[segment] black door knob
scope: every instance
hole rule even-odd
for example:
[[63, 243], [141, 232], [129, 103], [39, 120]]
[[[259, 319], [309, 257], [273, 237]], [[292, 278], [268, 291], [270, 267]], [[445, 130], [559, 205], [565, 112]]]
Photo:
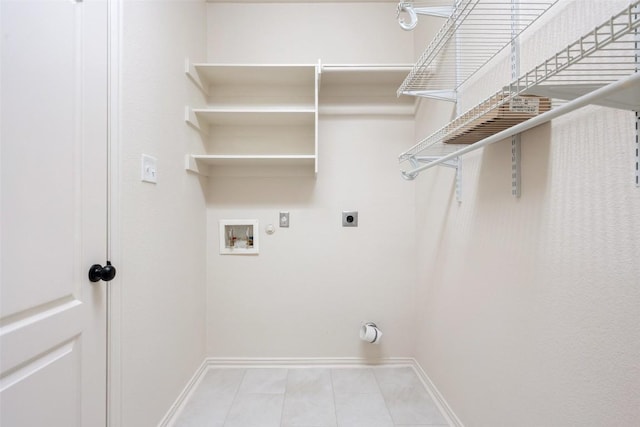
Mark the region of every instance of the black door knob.
[[103, 267], [101, 265], [97, 264], [92, 265], [89, 271], [88, 275], [90, 282], [97, 282], [101, 280], [107, 282], [113, 280], [116, 274], [116, 268], [112, 266], [111, 262], [107, 260], [107, 264]]

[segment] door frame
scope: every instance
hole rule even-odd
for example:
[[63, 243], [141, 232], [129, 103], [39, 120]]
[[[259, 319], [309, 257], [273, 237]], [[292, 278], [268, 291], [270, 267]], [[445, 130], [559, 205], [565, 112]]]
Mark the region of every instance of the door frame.
[[123, 282], [124, 264], [121, 255], [121, 152], [121, 77], [123, 0], [107, 0], [108, 41], [107, 123], [107, 155], [108, 209], [107, 224], [108, 230], [107, 259], [112, 261], [118, 268], [118, 276], [107, 285], [107, 400], [106, 427], [122, 427], [122, 375], [121, 354], [122, 294], [121, 287]]

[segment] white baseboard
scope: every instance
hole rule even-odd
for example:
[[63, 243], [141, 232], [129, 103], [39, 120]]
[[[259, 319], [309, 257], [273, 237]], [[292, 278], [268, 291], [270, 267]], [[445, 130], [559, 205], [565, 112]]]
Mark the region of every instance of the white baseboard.
[[413, 366], [415, 360], [411, 358], [398, 358], [398, 357], [374, 359], [362, 358], [229, 358], [211, 357], [206, 360], [207, 366], [224, 367], [337, 367], [347, 367], [370, 366], [374, 365]]
[[241, 367], [245, 368], [288, 367], [331, 367], [335, 368], [344, 367], [391, 366], [407, 366], [412, 367], [445, 418], [451, 427], [464, 427], [441, 394], [426, 373], [414, 358], [408, 358], [396, 357], [376, 359], [354, 358], [231, 358], [211, 357], [205, 359], [157, 427], [171, 427], [182, 410], [185, 404], [204, 376], [209, 368], [236, 368]]
[[179, 414], [190, 397], [201, 381], [208, 369], [207, 359], [206, 358], [196, 371], [176, 400], [169, 409], [158, 425], [158, 427], [168, 427], [173, 425]]
[[427, 374], [417, 361], [414, 358], [414, 363], [413, 367], [425, 387], [431, 396], [432, 399], [439, 409], [443, 416], [444, 416], [451, 427], [464, 427], [464, 425], [453, 411]]

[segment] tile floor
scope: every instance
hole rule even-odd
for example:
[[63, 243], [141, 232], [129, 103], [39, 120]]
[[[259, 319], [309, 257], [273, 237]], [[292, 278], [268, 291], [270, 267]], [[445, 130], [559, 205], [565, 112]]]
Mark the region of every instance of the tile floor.
[[370, 368], [210, 368], [176, 420], [175, 427], [399, 427], [446, 426], [448, 425], [411, 367], [374, 367]]

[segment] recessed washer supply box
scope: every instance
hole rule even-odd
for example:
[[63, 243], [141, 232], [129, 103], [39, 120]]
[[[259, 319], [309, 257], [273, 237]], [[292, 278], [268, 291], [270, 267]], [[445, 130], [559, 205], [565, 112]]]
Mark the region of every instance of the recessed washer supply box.
[[259, 224], [258, 220], [229, 219], [219, 221], [219, 230], [220, 254], [229, 255], [234, 255], [259, 254]]

